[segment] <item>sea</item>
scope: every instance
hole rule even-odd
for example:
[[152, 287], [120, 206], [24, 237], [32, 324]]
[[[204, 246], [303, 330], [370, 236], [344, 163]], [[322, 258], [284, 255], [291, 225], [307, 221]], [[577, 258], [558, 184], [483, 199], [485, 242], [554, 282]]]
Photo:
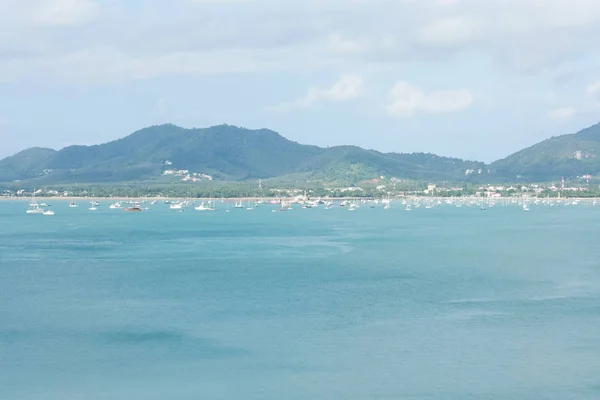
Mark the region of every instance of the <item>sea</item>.
[[109, 209], [105, 200], [94, 213], [86, 203], [73, 210], [65, 200], [52, 200], [55, 216], [26, 215], [27, 201], [0, 201], [0, 399], [186, 399], [245, 400], [330, 399], [557, 400], [600, 399], [600, 206], [582, 204], [557, 207], [531, 204], [529, 212], [514, 204], [487, 208], [445, 205], [408, 210], [394, 202], [391, 209], [365, 207], [352, 211], [340, 206], [272, 212], [279, 207], [264, 204], [252, 210], [226, 208], [221, 202], [215, 212], [175, 211], [160, 202], [137, 214]]

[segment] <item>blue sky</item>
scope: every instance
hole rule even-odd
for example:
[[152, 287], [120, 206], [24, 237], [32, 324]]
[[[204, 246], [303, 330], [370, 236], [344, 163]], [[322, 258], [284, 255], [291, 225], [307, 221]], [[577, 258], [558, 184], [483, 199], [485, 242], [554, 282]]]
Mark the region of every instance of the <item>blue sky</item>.
[[409, 152], [420, 151], [490, 162], [553, 135], [573, 132], [600, 121], [600, 1], [592, 0], [272, 0], [0, 0], [0, 158], [34, 145], [58, 148], [71, 144], [92, 144], [113, 140], [149, 125], [169, 122], [188, 127], [203, 127], [224, 123], [252, 128], [270, 128], [297, 142], [321, 145], [353, 144], [384, 151]]

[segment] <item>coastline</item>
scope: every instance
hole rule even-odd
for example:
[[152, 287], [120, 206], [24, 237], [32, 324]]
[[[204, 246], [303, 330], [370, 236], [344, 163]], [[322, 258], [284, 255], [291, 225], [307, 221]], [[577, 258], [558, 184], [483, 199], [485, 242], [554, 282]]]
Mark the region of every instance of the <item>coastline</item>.
[[[297, 197], [245, 197], [211, 198], [205, 197], [201, 198], [189, 197], [100, 197], [61, 196], [35, 196], [36, 200], [41, 201], [88, 202], [93, 200], [97, 201], [124, 202], [150, 202], [155, 201], [159, 202], [170, 201], [187, 201], [191, 202], [212, 200], [217, 202], [254, 201], [261, 201], [268, 204], [272, 200], [291, 202], [296, 201]], [[468, 196], [455, 197], [433, 196], [406, 196], [402, 197], [390, 197], [391, 200], [416, 200], [445, 201], [449, 199], [466, 201], [468, 200], [504, 202], [515, 200], [519, 201], [530, 200], [530, 201], [541, 200], [563, 201], [567, 200], [572, 201], [588, 202], [600, 201], [600, 197], [553, 197], [549, 198], [543, 197], [501, 197], [495, 198]], [[364, 200], [375, 199], [380, 200], [385, 197], [322, 197], [323, 200], [336, 201]], [[5, 196], [0, 196], [0, 201], [30, 201], [31, 197], [15, 196], [11, 197]], [[310, 197], [311, 200], [317, 199]]]

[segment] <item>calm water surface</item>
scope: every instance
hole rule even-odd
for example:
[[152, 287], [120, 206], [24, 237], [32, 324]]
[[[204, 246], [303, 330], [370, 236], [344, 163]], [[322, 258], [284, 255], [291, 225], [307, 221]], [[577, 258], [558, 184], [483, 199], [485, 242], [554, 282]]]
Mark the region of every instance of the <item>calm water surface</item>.
[[176, 212], [160, 204], [138, 215], [110, 209], [105, 201], [97, 212], [68, 208], [66, 201], [53, 203], [56, 216], [25, 215], [26, 202], [0, 202], [0, 399], [383, 399], [600, 399], [600, 207], [576, 206], [556, 208], [533, 206], [528, 213], [515, 206], [488, 209], [443, 207], [405, 212], [399, 205], [392, 209], [300, 209], [276, 214], [266, 205], [252, 211]]

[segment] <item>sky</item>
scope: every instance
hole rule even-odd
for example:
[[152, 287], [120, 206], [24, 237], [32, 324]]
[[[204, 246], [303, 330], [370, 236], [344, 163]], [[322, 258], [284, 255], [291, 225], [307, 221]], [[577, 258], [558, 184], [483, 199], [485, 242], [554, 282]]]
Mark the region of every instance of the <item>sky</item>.
[[386, 152], [424, 152], [489, 162], [554, 135], [572, 133], [600, 121], [600, 0], [87, 0], [0, 0], [0, 158], [32, 146], [59, 148], [73, 144], [95, 144], [117, 139], [149, 125], [172, 123], [190, 128], [224, 124], [275, 130], [292, 141], [323, 146], [350, 144]]

